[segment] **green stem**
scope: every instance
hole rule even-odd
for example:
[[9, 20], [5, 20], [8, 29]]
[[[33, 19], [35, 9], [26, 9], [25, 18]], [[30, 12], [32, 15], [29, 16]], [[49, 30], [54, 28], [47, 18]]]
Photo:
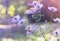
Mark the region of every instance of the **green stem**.
[[45, 38], [45, 37], [41, 30], [41, 27], [39, 27], [39, 29], [41, 33], [41, 34], [45, 40], [46, 41], [47, 41]]

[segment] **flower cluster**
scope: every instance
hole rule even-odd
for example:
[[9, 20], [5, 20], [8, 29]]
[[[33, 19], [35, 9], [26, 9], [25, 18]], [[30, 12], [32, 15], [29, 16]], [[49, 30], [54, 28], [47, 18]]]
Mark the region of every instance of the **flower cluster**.
[[[17, 15], [13, 17], [12, 20], [13, 23], [17, 23], [19, 27], [20, 26], [23, 26], [26, 22], [26, 20], [25, 19], [21, 19], [20, 15]], [[29, 25], [24, 29], [28, 32], [26, 33], [27, 35], [32, 33], [35, 29], [35, 26], [31, 24]]]
[[[43, 8], [43, 4], [42, 4], [38, 1], [34, 1], [29, 5], [33, 7], [26, 11], [27, 13], [30, 17], [30, 21], [29, 19], [30, 22], [31, 18], [34, 19], [34, 20], [37, 24], [38, 21], [39, 24], [41, 16], [45, 16], [40, 14], [42, 13], [39, 11]], [[19, 26], [23, 26], [25, 24], [26, 20], [24, 19], [22, 19], [20, 15], [17, 15], [13, 17], [12, 20], [13, 23], [17, 23]], [[34, 29], [36, 29], [34, 25], [31, 24], [29, 25], [24, 29], [28, 32], [26, 33], [27, 35], [30, 34], [36, 30]], [[49, 10], [55, 12], [57, 11], [57, 8], [53, 7], [48, 7]], [[60, 24], [60, 19], [58, 18], [52, 20], [55, 22], [59, 22]]]
[[[31, 23], [33, 19], [34, 23], [39, 23], [42, 15], [41, 16], [41, 12], [40, 12], [43, 7], [43, 4], [38, 1], [34, 1], [29, 5], [32, 6], [28, 11], [27, 9], [27, 15], [28, 13], [30, 17], [29, 18], [28, 18]], [[30, 15], [31, 15], [32, 16], [30, 16]]]
[[42, 5], [39, 1], [34, 1], [29, 5], [34, 7], [32, 8], [31, 8], [28, 10], [27, 11], [28, 14], [33, 14], [38, 10], [39, 10], [43, 7], [43, 3]]
[[29, 13], [27, 14], [34, 14], [36, 12], [35, 8], [31, 8], [25, 12]]
[[12, 20], [13, 23], [17, 23], [19, 26], [23, 26], [25, 23], [25, 19], [21, 19], [20, 15], [17, 15], [13, 17]]

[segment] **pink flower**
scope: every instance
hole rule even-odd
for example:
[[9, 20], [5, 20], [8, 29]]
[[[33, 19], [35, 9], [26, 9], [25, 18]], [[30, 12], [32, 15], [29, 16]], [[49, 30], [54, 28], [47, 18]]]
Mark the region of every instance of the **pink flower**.
[[55, 12], [57, 11], [57, 8], [53, 7], [48, 7], [49, 10]]

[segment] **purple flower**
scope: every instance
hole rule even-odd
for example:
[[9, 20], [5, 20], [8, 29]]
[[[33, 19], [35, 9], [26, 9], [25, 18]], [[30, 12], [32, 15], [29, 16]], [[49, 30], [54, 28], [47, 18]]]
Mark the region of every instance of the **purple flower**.
[[35, 6], [33, 7], [35, 8], [31, 8], [25, 12], [29, 13], [27, 14], [34, 14], [35, 12], [43, 7], [43, 4], [39, 4]]
[[39, 1], [32, 1], [34, 2], [30, 5], [32, 6], [36, 9], [35, 10], [41, 9], [43, 7], [43, 3], [42, 5]]
[[27, 14], [34, 14], [35, 11], [36, 13], [36, 9], [35, 8], [31, 8], [25, 12], [29, 13]]
[[35, 10], [38, 10], [42, 8], [43, 6], [43, 4], [39, 4], [33, 7], [37, 9]]
[[32, 33], [32, 32], [27, 31], [26, 35], [27, 34], [28, 35]]
[[58, 20], [58, 23], [60, 23], [60, 20]]
[[28, 15], [29, 14], [32, 14], [34, 12], [31, 10], [27, 10]]
[[60, 18], [56, 18], [56, 20], [60, 20]]
[[60, 18], [55, 18], [57, 19], [53, 19], [54, 22], [60, 23]]
[[57, 28], [56, 30], [51, 33], [56, 36], [56, 35], [60, 35], [60, 28]]
[[41, 3], [38, 1], [34, 1], [29, 5], [34, 6], [35, 6], [39, 4]]
[[53, 7], [48, 7], [49, 10], [55, 12], [57, 11], [57, 8]]
[[26, 20], [25, 19], [21, 19], [20, 21], [19, 19], [18, 26], [23, 26], [24, 25]]
[[21, 18], [20, 15], [16, 15], [18, 16], [14, 16], [12, 19], [12, 22], [17, 23], [20, 19]]
[[30, 25], [28, 26], [24, 29], [28, 32], [26, 33], [27, 35], [32, 33], [35, 29], [35, 26], [34, 25]]
[[60, 23], [60, 18], [55, 18], [59, 21], [57, 22]]
[[59, 21], [57, 19], [53, 19], [54, 23], [55, 22]]
[[35, 12], [43, 7], [43, 4], [39, 4], [41, 3], [38, 1], [33, 1], [33, 3], [31, 4], [29, 4], [35, 8], [31, 8], [28, 10], [27, 11], [28, 14], [34, 14]]

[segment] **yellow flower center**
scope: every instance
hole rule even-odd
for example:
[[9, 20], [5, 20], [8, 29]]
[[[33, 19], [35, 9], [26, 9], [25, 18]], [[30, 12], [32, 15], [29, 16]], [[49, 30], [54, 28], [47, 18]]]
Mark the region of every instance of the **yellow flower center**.
[[32, 28], [27, 29], [30, 30], [32, 30]]

